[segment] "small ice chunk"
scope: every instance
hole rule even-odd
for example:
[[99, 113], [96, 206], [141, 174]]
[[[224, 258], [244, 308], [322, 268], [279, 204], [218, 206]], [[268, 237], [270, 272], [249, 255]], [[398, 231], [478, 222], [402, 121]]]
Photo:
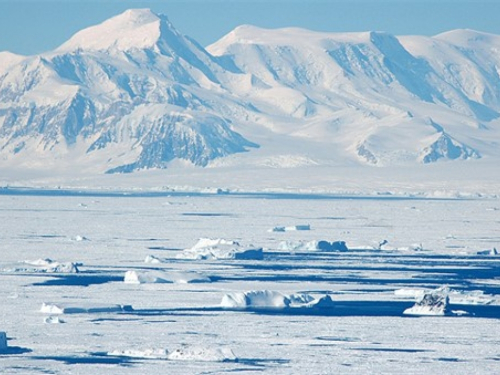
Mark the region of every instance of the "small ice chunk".
[[44, 318], [44, 323], [49, 324], [58, 324], [65, 323], [65, 321], [56, 316], [51, 316]]
[[0, 351], [6, 349], [7, 347], [7, 337], [5, 332], [1, 331], [0, 332]]
[[163, 263], [162, 260], [152, 255], [147, 255], [145, 259], [145, 263], [158, 264]]
[[89, 239], [87, 237], [79, 235], [78, 235], [74, 237], [74, 241], [80, 242], [85, 241], [89, 241]]

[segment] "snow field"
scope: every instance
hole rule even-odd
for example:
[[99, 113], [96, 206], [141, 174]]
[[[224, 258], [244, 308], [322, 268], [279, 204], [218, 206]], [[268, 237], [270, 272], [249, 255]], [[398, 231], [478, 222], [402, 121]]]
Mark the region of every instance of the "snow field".
[[[2, 330], [9, 333], [10, 345], [25, 351], [0, 357], [0, 365], [9, 373], [34, 374], [41, 371], [63, 373], [70, 368], [82, 374], [186, 373], [238, 371], [244, 373], [259, 371], [269, 374], [384, 373], [402, 369], [411, 373], [426, 371], [492, 373], [498, 364], [498, 281], [496, 277], [500, 260], [497, 255], [476, 255], [479, 250], [498, 247], [496, 199], [461, 200], [313, 199], [279, 199], [251, 197], [185, 195], [166, 197], [60, 197], [0, 196], [0, 219], [4, 224], [0, 270], [26, 259], [58, 259], [78, 264], [79, 273], [0, 272], [0, 314]], [[263, 259], [177, 259], [177, 254], [199, 242], [200, 238], [253, 244], [263, 248]], [[419, 296], [448, 284], [449, 311], [466, 311], [466, 315], [406, 317], [402, 313], [420, 300]], [[205, 275], [211, 283], [124, 283], [125, 274], [131, 270], [136, 275], [168, 275]], [[282, 241], [306, 243], [323, 239], [345, 241], [348, 251], [296, 251], [280, 248]], [[285, 223], [310, 223], [310, 231], [268, 232], [269, 228]], [[227, 294], [237, 301], [251, 301], [242, 308], [222, 308], [221, 301]], [[326, 308], [301, 307], [328, 294], [332, 304]], [[296, 304], [300, 307], [261, 309], [255, 305], [276, 305], [283, 306]], [[73, 241], [76, 235], [85, 236], [89, 241]], [[422, 244], [423, 251], [410, 248], [413, 243]], [[389, 243], [379, 249], [384, 239]], [[48, 310], [40, 312], [44, 303]]]

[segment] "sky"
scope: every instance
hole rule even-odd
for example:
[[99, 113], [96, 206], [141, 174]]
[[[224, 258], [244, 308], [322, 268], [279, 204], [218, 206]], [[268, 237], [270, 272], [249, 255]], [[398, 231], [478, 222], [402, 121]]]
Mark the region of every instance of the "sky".
[[155, 12], [165, 14], [179, 31], [197, 40], [201, 45], [206, 46], [216, 41], [239, 25], [248, 24], [266, 28], [297, 27], [320, 31], [339, 32], [384, 31], [397, 35], [435, 35], [449, 30], [466, 28], [500, 35], [500, 0], [290, 0], [149, 0], [0, 0], [0, 51], [8, 51], [20, 54], [31, 55], [51, 50], [63, 43], [79, 30], [99, 23], [130, 8], [149, 8]]

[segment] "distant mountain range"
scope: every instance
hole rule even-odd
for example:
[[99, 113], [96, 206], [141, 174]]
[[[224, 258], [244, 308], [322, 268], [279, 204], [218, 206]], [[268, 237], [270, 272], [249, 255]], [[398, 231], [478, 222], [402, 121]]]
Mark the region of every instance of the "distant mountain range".
[[141, 9], [129, 10], [98, 25], [80, 31], [57, 49], [40, 55], [27, 57], [0, 52], [0, 165], [14, 165], [43, 168], [64, 163], [99, 173], [131, 172], [142, 169], [167, 168], [173, 162], [212, 167], [222, 165], [261, 165], [277, 167], [312, 164], [343, 165], [364, 163], [380, 166], [500, 157], [500, 36], [468, 30], [457, 30], [431, 37], [417, 36], [398, 37], [382, 32], [345, 33], [323, 33], [294, 28], [270, 30], [249, 26], [240, 26], [206, 49], [190, 38], [179, 33], [165, 16]]

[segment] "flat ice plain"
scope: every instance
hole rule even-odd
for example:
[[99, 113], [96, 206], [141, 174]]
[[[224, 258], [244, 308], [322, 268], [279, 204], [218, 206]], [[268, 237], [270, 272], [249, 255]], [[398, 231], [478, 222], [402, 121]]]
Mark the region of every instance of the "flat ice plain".
[[[445, 374], [498, 373], [500, 369], [500, 257], [493, 249], [500, 249], [500, 201], [496, 199], [443, 199], [276, 194], [118, 194], [11, 190], [5, 188], [0, 196], [0, 331], [7, 333], [8, 347], [0, 350], [0, 372], [10, 374], [190, 374], [254, 373], [285, 374], [440, 373]], [[176, 255], [195, 246], [200, 238], [220, 239], [263, 250], [263, 259], [182, 259]], [[450, 316], [411, 316], [403, 314], [424, 292], [447, 286]], [[323, 308], [262, 306], [268, 295], [286, 300], [291, 295], [329, 296], [334, 303]], [[247, 308], [226, 308], [220, 304], [224, 296], [253, 291], [262, 304]], [[326, 251], [288, 247], [286, 243], [321, 241], [345, 241], [349, 251]], [[308, 225], [310, 230], [274, 232], [270, 228]], [[124, 282], [125, 273], [135, 270], [138, 282]], [[153, 282], [161, 274], [162, 283]]]

